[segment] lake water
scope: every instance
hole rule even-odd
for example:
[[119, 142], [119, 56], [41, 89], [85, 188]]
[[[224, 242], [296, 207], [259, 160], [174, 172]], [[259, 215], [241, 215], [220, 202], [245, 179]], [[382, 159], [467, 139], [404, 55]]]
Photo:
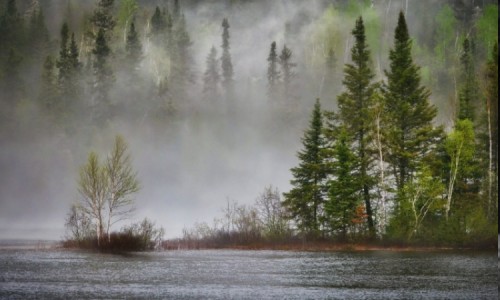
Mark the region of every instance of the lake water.
[[296, 252], [274, 251], [232, 251], [228, 250], [155, 252], [142, 254], [120, 255], [100, 254], [77, 251], [3, 248], [0, 252], [0, 299], [219, 299], [498, 299], [498, 259], [496, 253], [452, 252]]

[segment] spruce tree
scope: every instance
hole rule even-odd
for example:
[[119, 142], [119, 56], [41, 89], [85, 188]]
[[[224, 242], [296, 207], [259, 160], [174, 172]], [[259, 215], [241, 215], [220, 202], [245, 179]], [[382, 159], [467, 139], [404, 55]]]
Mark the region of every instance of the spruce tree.
[[138, 34], [135, 28], [135, 23], [136, 22], [132, 21], [126, 37], [126, 47], [125, 45], [127, 63], [130, 67], [130, 72], [135, 74], [137, 70], [139, 64], [142, 57], [142, 46], [138, 36]]
[[233, 81], [233, 77], [234, 73], [231, 59], [230, 50], [230, 37], [229, 30], [230, 26], [228, 20], [224, 17], [222, 24], [223, 31], [222, 36], [222, 54], [221, 58], [222, 76], [222, 84], [227, 97], [232, 97]]
[[[81, 91], [79, 81], [79, 77], [81, 65], [78, 58], [79, 54], [78, 48], [73, 33], [71, 36], [71, 40], [69, 40], [69, 29], [67, 23], [64, 23], [61, 29], [61, 42], [59, 54], [59, 58], [55, 64], [59, 71], [58, 76], [58, 84], [60, 93], [60, 97], [58, 105], [56, 105], [58, 112], [60, 118], [71, 118], [73, 114], [75, 114], [79, 108], [78, 105], [78, 101]], [[68, 120], [64, 120], [62, 122], [64, 123]]]
[[323, 134], [323, 122], [320, 102], [319, 99], [315, 103], [310, 122], [309, 127], [305, 132], [302, 140], [303, 150], [299, 151], [297, 155], [300, 161], [298, 166], [291, 169], [294, 179], [290, 181], [293, 187], [289, 192], [284, 194], [284, 201], [283, 205], [287, 208], [290, 218], [296, 222], [298, 229], [307, 234], [316, 235], [319, 233], [322, 208], [324, 203], [324, 184], [327, 174], [324, 159], [322, 152], [325, 147], [325, 142]]
[[278, 68], [279, 64], [276, 42], [273, 41], [271, 44], [270, 51], [269, 55], [267, 59], [268, 63], [267, 75], [268, 83], [268, 94], [269, 98], [273, 101], [278, 101], [279, 92], [278, 92], [281, 75]]
[[344, 69], [345, 77], [343, 81], [346, 91], [338, 97], [339, 114], [339, 119], [347, 131], [349, 135], [353, 137], [352, 147], [358, 161], [357, 170], [359, 177], [359, 191], [363, 196], [364, 203], [368, 217], [368, 227], [371, 237], [375, 237], [375, 230], [370, 192], [375, 181], [372, 175], [372, 157], [370, 154], [372, 150], [370, 146], [373, 140], [372, 130], [374, 122], [374, 118], [372, 112], [374, 110], [373, 95], [375, 86], [372, 82], [374, 75], [370, 67], [370, 53], [366, 40], [365, 29], [363, 20], [360, 16], [356, 21], [356, 25], [352, 33], [355, 38], [355, 43], [351, 51], [351, 55], [352, 63], [346, 64]]
[[49, 50], [49, 41], [50, 43], [49, 33], [45, 22], [45, 18], [41, 7], [36, 7], [32, 14], [30, 18], [29, 25], [28, 37], [31, 48], [29, 52], [31, 56], [37, 61], [43, 59]]
[[187, 31], [187, 26], [185, 18], [182, 13], [173, 25], [172, 39], [169, 43], [173, 43], [169, 49], [170, 59], [172, 63], [171, 72], [171, 77], [169, 81], [171, 82], [171, 90], [174, 98], [179, 100], [182, 104], [187, 98], [186, 94], [191, 74], [191, 65], [190, 48], [192, 44], [189, 34]]
[[112, 70], [108, 63], [108, 59], [111, 53], [106, 40], [104, 29], [100, 28], [95, 41], [95, 46], [91, 53], [94, 55], [93, 66], [94, 77], [93, 88], [94, 93], [93, 98], [93, 108], [92, 117], [94, 121], [101, 122], [109, 117], [110, 110], [110, 105], [109, 92], [114, 79]]
[[93, 14], [91, 18], [91, 22], [92, 22], [98, 31], [102, 29], [105, 34], [107, 34], [113, 30], [116, 24], [116, 22], [113, 17], [113, 12], [112, 12], [114, 4], [114, 0], [99, 0], [97, 4], [97, 8], [95, 9]]
[[437, 114], [436, 108], [429, 103], [430, 92], [425, 87], [421, 86], [420, 69], [413, 61], [411, 54], [412, 44], [403, 12], [401, 11], [395, 33], [395, 39], [394, 46], [390, 51], [389, 57], [390, 61], [390, 70], [385, 72], [387, 79], [382, 91], [385, 99], [385, 113], [388, 117], [387, 144], [389, 149], [388, 160], [392, 167], [398, 191], [401, 191], [406, 183], [416, 171], [416, 167], [434, 148], [436, 139], [442, 130], [434, 128], [432, 123]]
[[328, 199], [325, 204], [325, 218], [327, 223], [331, 230], [336, 234], [339, 230], [343, 240], [347, 239], [348, 230], [352, 225], [352, 220], [355, 218], [356, 208], [362, 201], [362, 197], [359, 186], [360, 187], [358, 165], [359, 162], [356, 156], [351, 150], [352, 142], [349, 137], [346, 129], [343, 127], [338, 131], [338, 136], [329, 155], [332, 161], [330, 164], [329, 171], [331, 178], [328, 183]]
[[20, 66], [23, 59], [19, 52], [11, 48], [9, 51], [6, 61], [4, 65], [4, 79], [0, 82], [2, 85], [3, 95], [2, 99], [5, 104], [6, 111], [13, 111], [19, 101], [23, 98], [25, 89], [24, 81], [21, 77], [20, 72]]
[[48, 55], [46, 58], [43, 67], [41, 77], [41, 83], [40, 90], [38, 98], [40, 106], [43, 110], [52, 120], [55, 116], [59, 110], [57, 107], [58, 103], [59, 105], [58, 98], [57, 77], [55, 72], [55, 68], [56, 64], [52, 56]]
[[14, 0], [8, 0], [6, 5], [4, 14], [0, 18], [0, 33], [2, 44], [0, 48], [0, 62], [4, 63], [10, 55], [11, 48], [15, 53], [23, 50], [24, 42], [24, 29], [23, 20], [17, 8], [16, 1]]
[[217, 56], [217, 51], [215, 47], [212, 47], [208, 56], [206, 60], [206, 70], [203, 78], [204, 82], [203, 91], [204, 98], [210, 100], [216, 100], [218, 93], [218, 88], [220, 80], [219, 68]]
[[279, 63], [281, 67], [281, 71], [283, 83], [283, 87], [284, 97], [285, 101], [290, 101], [291, 93], [290, 88], [294, 75], [295, 75], [293, 70], [297, 65], [291, 61], [292, 56], [292, 52], [285, 44], [279, 57]]
[[157, 6], [156, 5], [155, 11], [150, 21], [151, 26], [151, 30], [150, 32], [153, 36], [157, 36], [163, 32], [165, 32], [164, 31], [166, 27], [166, 23], [164, 17], [161, 12], [159, 7]]
[[472, 52], [471, 46], [468, 38], [466, 38], [463, 43], [463, 52], [461, 56], [462, 70], [462, 86], [459, 93], [459, 108], [458, 119], [461, 120], [469, 119], [470, 121], [474, 122], [474, 107], [473, 103], [478, 97], [478, 93], [477, 89], [478, 85], [476, 78], [475, 70], [473, 61]]

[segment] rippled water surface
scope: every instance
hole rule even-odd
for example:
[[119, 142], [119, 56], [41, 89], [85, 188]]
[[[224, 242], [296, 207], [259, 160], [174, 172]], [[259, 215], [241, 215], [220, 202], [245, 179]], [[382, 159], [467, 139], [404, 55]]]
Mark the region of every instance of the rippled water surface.
[[498, 299], [498, 259], [496, 253], [448, 252], [317, 252], [251, 251], [179, 251], [124, 255], [100, 254], [76, 251], [38, 250], [34, 249], [1, 249], [0, 254], [0, 299], [140, 299], [341, 299]]

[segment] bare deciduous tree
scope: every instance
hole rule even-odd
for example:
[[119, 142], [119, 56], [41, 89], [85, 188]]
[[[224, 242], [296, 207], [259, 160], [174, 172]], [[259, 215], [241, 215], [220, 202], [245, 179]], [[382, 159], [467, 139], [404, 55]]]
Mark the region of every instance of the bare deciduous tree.
[[96, 231], [98, 241], [98, 245], [100, 245], [100, 241], [103, 235], [104, 229], [104, 210], [106, 202], [106, 197], [108, 193], [107, 176], [104, 168], [99, 165], [99, 160], [98, 156], [95, 152], [91, 152], [88, 157], [87, 163], [80, 168], [80, 177], [78, 183], [78, 190], [82, 198], [81, 204], [82, 210], [85, 214], [95, 221]]
[[130, 156], [127, 152], [128, 147], [127, 144], [122, 136], [117, 136], [115, 139], [115, 144], [110, 156], [107, 159], [105, 167], [108, 184], [108, 192], [107, 203], [108, 215], [106, 232], [109, 240], [110, 236], [110, 227], [117, 222], [129, 218], [135, 208], [133, 205], [134, 199], [130, 196], [139, 191], [139, 183], [137, 179], [137, 173], [133, 171], [131, 164], [131, 160]]

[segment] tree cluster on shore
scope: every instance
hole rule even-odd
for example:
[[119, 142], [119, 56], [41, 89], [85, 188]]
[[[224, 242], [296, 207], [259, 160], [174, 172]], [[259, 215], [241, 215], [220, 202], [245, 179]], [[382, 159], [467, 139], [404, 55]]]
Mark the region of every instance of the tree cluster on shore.
[[[279, 194], [267, 188], [254, 207], [232, 205], [228, 202], [225, 225], [215, 219], [213, 228], [204, 223], [185, 231], [181, 245], [188, 247], [224, 246], [259, 242], [266, 239], [276, 240], [297, 238], [326, 239], [343, 242], [364, 241], [483, 247], [496, 246], [498, 232], [497, 171], [495, 158], [498, 150], [494, 145], [496, 137], [492, 135], [491, 103], [498, 103], [498, 49], [495, 43], [484, 75], [486, 88], [483, 96], [486, 100], [478, 108], [471, 105], [479, 96], [472, 67], [469, 38], [464, 39], [461, 59], [463, 71], [458, 108], [454, 128], [448, 133], [433, 123], [438, 111], [429, 102], [429, 91], [421, 85], [420, 69], [412, 60], [412, 45], [404, 15], [401, 11], [395, 31], [395, 43], [389, 54], [390, 66], [384, 82], [373, 82], [374, 75], [370, 66], [370, 51], [367, 45], [363, 20], [360, 16], [352, 33], [356, 41], [351, 51], [351, 63], [344, 65], [344, 92], [338, 96], [338, 111], [322, 111], [319, 98], [314, 107], [309, 126], [302, 139], [303, 149], [297, 153], [300, 164], [291, 170], [293, 177], [291, 190], [284, 194], [284, 201], [279, 201]], [[271, 220], [279, 219], [279, 231], [269, 232], [268, 207], [278, 207], [278, 211]], [[272, 43], [271, 48], [269, 74], [273, 69], [276, 44]], [[477, 122], [476, 114], [486, 115], [487, 125]], [[268, 199], [278, 199], [279, 205], [261, 205]]]

